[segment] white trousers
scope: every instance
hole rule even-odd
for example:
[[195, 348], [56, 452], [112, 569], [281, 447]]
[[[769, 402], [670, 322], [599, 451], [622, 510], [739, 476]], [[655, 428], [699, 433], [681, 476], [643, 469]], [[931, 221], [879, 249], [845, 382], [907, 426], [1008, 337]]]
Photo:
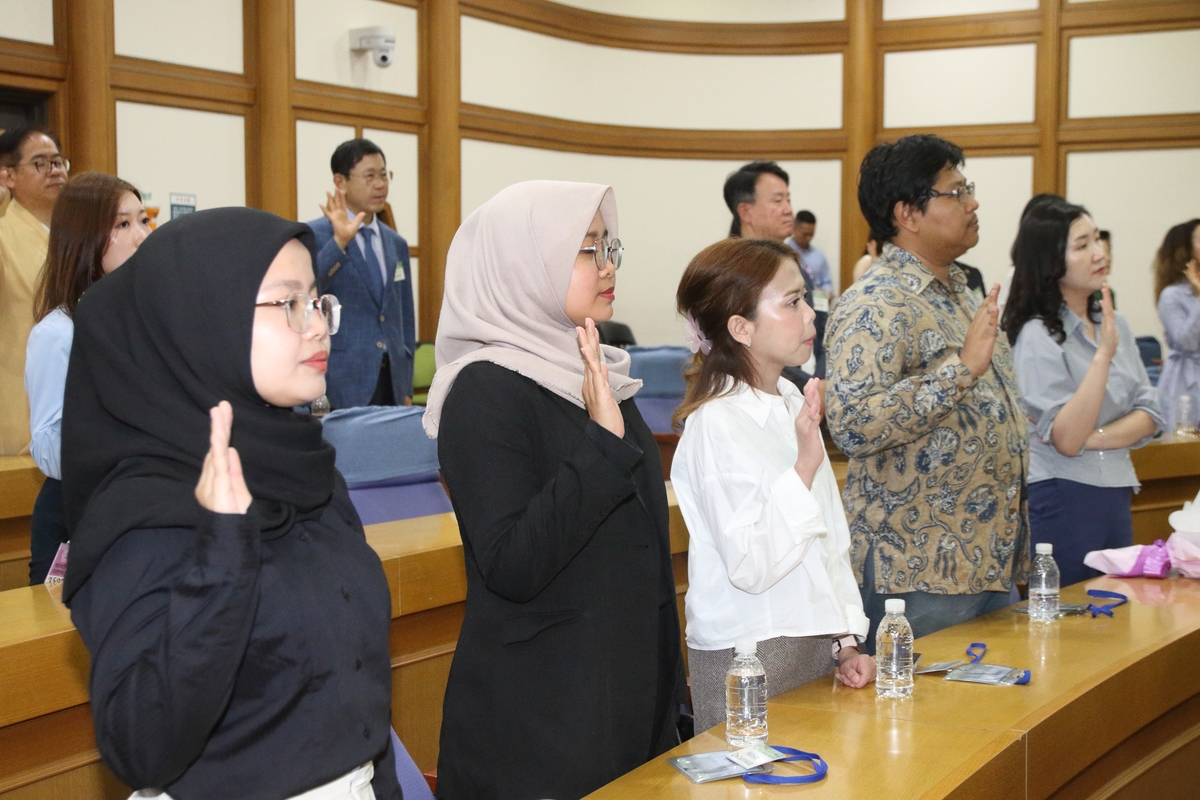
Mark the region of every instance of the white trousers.
[[[373, 763], [368, 762], [326, 784], [293, 796], [290, 800], [376, 800], [371, 783], [373, 778]], [[129, 800], [172, 800], [171, 796], [157, 789], [143, 789], [130, 796]]]

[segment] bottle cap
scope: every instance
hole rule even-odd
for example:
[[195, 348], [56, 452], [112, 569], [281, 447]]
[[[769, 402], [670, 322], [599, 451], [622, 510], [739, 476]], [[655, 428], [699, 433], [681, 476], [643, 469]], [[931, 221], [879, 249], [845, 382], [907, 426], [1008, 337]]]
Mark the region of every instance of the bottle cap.
[[738, 638], [735, 643], [735, 654], [756, 654], [757, 648], [757, 640], [750, 638]]
[[1052, 543], [1037, 543], [1035, 546], [1035, 551], [1037, 555], [1052, 555], [1053, 551], [1053, 547]]
[[888, 614], [903, 614], [905, 610], [905, 600], [901, 599], [889, 599], [885, 601], [885, 612]]

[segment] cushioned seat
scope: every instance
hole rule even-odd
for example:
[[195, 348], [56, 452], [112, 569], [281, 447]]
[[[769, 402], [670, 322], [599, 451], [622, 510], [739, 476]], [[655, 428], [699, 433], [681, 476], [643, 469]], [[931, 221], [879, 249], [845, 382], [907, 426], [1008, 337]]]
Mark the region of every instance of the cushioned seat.
[[323, 417], [324, 436], [337, 449], [336, 464], [346, 480], [351, 498], [364, 524], [369, 524], [449, 512], [452, 506], [440, 482], [436, 442], [425, 435], [421, 422], [424, 407], [364, 407], [338, 410]]
[[691, 354], [687, 348], [678, 346], [633, 346], [626, 348], [631, 357], [630, 376], [643, 381], [643, 385], [633, 399], [651, 431], [657, 434], [673, 433], [671, 417], [683, 398], [686, 386], [682, 371]]
[[432, 382], [436, 370], [435, 355], [435, 346], [433, 342], [419, 342], [414, 352], [413, 375], [413, 404], [423, 406], [427, 403], [428, 390]]

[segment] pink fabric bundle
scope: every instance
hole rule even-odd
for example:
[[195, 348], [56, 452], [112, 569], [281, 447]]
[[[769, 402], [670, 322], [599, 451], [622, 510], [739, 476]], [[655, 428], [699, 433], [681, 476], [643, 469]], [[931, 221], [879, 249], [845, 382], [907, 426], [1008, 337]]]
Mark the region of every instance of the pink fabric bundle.
[[1183, 576], [1191, 578], [1200, 578], [1200, 545], [1194, 539], [1180, 532], [1174, 532], [1168, 540], [1166, 545], [1172, 564]]
[[[1152, 545], [1135, 545], [1128, 547], [1103, 550], [1089, 552], [1084, 559], [1084, 564], [1114, 577], [1140, 577], [1165, 578], [1172, 566], [1172, 559], [1167, 546], [1163, 540], [1158, 540]], [[1170, 538], [1176, 538], [1177, 534]]]

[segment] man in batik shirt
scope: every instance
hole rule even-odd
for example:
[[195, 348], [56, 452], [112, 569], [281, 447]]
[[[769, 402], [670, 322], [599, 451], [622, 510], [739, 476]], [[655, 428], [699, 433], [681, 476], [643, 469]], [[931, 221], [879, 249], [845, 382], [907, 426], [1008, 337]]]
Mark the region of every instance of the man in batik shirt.
[[902, 598], [916, 637], [1009, 605], [1014, 583], [1026, 580], [1029, 542], [1025, 494], [1028, 435], [1007, 340], [997, 336], [997, 284], [981, 301], [967, 287], [966, 276], [953, 262], [979, 241], [974, 188], [959, 171], [964, 159], [959, 147], [932, 135], [920, 135], [875, 147], [863, 160], [858, 191], [860, 206], [875, 236], [886, 244], [870, 272], [846, 291], [830, 316], [826, 337], [828, 426], [835, 442], [850, 460], [843, 498], [852, 534], [851, 557], [872, 626], [867, 644], [871, 645], [887, 598]]

